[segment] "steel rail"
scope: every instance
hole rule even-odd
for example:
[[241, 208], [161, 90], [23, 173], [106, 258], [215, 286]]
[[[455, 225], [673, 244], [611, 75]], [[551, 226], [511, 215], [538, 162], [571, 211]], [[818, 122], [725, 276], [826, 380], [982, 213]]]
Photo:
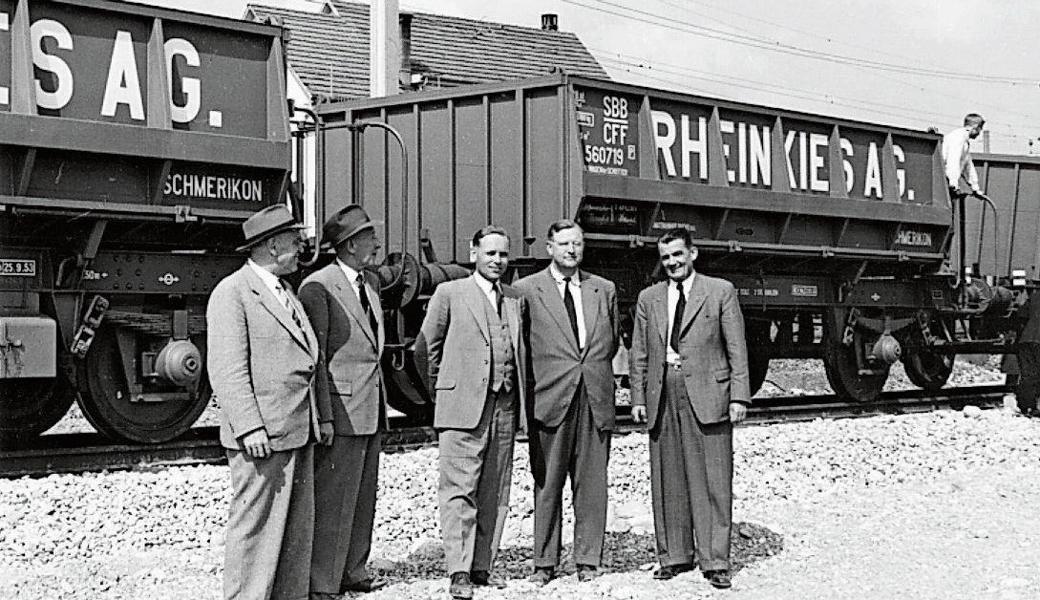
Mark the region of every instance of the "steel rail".
[[[219, 442], [218, 427], [200, 427], [171, 442], [153, 445], [117, 444], [97, 433], [41, 435], [25, 447], [14, 450], [0, 450], [0, 478], [37, 477], [55, 474], [129, 470], [153, 470], [173, 466], [226, 464], [227, 458]], [[909, 390], [885, 392], [878, 401], [867, 404], [842, 401], [835, 395], [795, 396], [757, 399], [749, 410], [746, 426], [836, 418], [854, 418], [888, 414], [909, 414], [944, 409], [960, 409], [968, 405], [990, 408], [1002, 406], [1004, 395], [1013, 389], [1005, 384], [942, 389], [937, 391]], [[405, 418], [391, 422], [391, 430], [383, 433], [383, 452], [400, 452], [436, 446], [436, 434], [432, 427], [410, 425]], [[617, 434], [645, 431], [645, 425], [632, 422], [629, 406], [618, 406]]]

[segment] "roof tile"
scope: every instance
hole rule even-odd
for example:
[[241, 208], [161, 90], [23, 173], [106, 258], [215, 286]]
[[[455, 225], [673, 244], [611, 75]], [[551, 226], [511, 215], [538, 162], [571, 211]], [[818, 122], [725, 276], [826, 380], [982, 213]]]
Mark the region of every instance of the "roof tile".
[[[540, 76], [557, 67], [573, 74], [603, 79], [610, 78], [576, 35], [572, 33], [425, 13], [412, 12], [410, 68], [412, 72], [427, 75], [431, 84], [443, 87]], [[368, 96], [369, 87], [369, 5], [360, 3], [332, 0], [339, 16], [249, 4], [247, 10], [258, 20], [271, 19], [287, 27], [291, 34], [287, 49], [287, 61], [312, 93], [334, 99]]]

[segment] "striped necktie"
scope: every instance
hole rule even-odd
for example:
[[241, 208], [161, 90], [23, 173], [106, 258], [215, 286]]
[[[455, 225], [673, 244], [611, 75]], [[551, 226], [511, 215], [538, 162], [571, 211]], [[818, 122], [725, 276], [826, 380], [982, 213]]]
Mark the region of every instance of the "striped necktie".
[[283, 305], [290, 313], [293, 320], [300, 329], [304, 330], [303, 324], [295, 307], [295, 304], [290, 297], [286, 288], [280, 280], [279, 282], [275, 287], [276, 294]]

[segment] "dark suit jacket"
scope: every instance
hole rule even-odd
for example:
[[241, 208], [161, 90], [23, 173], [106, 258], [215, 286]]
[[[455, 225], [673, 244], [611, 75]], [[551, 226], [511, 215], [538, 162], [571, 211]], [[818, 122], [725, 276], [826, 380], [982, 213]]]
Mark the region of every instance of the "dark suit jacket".
[[[428, 386], [432, 386], [431, 394], [435, 399], [434, 428], [471, 429], [476, 427], [480, 419], [491, 381], [491, 344], [489, 326], [485, 311], [488, 300], [474, 279], [477, 274], [466, 278], [439, 284], [430, 300], [416, 345], [417, 363], [424, 366]], [[503, 317], [509, 324], [516, 361], [517, 390], [521, 406], [525, 405], [526, 349], [521, 327], [526, 308], [523, 299], [512, 287], [503, 284]]]
[[568, 320], [564, 302], [550, 270], [546, 268], [515, 283], [515, 288], [527, 299], [531, 382], [529, 386], [533, 418], [547, 427], [557, 427], [567, 413], [578, 385], [583, 382], [596, 425], [601, 430], [613, 429], [615, 421], [615, 389], [611, 362], [617, 350], [619, 338], [619, 327], [616, 291], [613, 283], [601, 277], [579, 270], [583, 317], [586, 333], [586, 346], [580, 350]]
[[300, 297], [316, 333], [319, 347], [325, 360], [317, 375], [316, 392], [332, 409], [331, 419], [337, 435], [370, 435], [386, 425], [385, 390], [380, 362], [384, 341], [383, 315], [378, 292], [378, 283], [373, 275], [366, 273], [366, 292], [379, 324], [378, 333], [373, 331], [352, 284], [336, 261], [305, 278], [301, 286]]
[[1018, 343], [1040, 343], [1040, 296], [1040, 290], [1032, 292], [1033, 293], [1019, 311], [1026, 319], [1025, 324], [1018, 338]]
[[[730, 282], [696, 273], [682, 321], [679, 353], [687, 392], [698, 420], [706, 424], [727, 421], [729, 402], [750, 403], [747, 353], [743, 319], [734, 287]], [[668, 327], [667, 282], [660, 282], [643, 290], [638, 296], [631, 354], [630, 380], [632, 388], [632, 404], [647, 406], [648, 426], [652, 429], [657, 423], [658, 409], [663, 389]]]
[[207, 309], [207, 369], [213, 390], [221, 409], [221, 443], [225, 448], [241, 450], [240, 436], [265, 427], [273, 450], [282, 451], [302, 447], [317, 433], [318, 416], [332, 411], [312, 390], [319, 355], [315, 335], [298, 300], [287, 290], [297, 308], [304, 330], [295, 324], [291, 315], [248, 264], [218, 283], [210, 297]]

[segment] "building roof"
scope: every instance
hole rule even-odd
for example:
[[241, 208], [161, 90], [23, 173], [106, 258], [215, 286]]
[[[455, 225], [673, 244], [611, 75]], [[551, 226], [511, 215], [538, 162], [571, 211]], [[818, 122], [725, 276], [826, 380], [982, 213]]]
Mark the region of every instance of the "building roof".
[[[574, 74], [603, 79], [610, 79], [604, 69], [574, 33], [431, 14], [402, 11], [412, 16], [410, 64], [411, 72], [426, 75], [427, 87], [448, 87], [545, 75], [555, 68]], [[361, 3], [332, 0], [326, 5], [334, 9], [319, 13], [299, 11], [253, 4], [247, 6], [247, 17], [262, 21], [270, 19], [285, 26], [291, 32], [286, 54], [288, 62], [312, 94], [330, 99], [365, 97], [369, 96], [369, 5]]]

